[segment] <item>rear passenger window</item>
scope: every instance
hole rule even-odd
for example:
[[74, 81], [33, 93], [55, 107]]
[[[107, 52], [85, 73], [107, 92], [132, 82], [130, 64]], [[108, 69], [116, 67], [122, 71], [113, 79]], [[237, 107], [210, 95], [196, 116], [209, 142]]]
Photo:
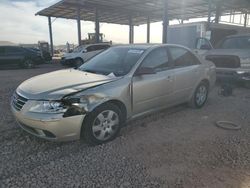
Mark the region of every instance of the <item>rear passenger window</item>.
[[96, 47], [98, 51], [99, 50], [104, 50], [110, 47], [107, 45], [100, 45]]
[[169, 49], [171, 54], [174, 66], [175, 67], [179, 68], [184, 67], [195, 65], [196, 65], [200, 64], [199, 60], [190, 52], [187, 50], [183, 48], [177, 47], [170, 47]]
[[87, 48], [87, 52], [89, 52], [96, 51], [96, 47], [94, 46], [90, 46], [88, 47]]
[[144, 60], [141, 67], [153, 68], [156, 72], [163, 71], [169, 68], [169, 61], [168, 57], [167, 50], [166, 48], [160, 48], [153, 50]]
[[109, 45], [95, 45], [87, 47], [87, 52], [96, 51], [102, 50], [106, 49], [110, 47]]

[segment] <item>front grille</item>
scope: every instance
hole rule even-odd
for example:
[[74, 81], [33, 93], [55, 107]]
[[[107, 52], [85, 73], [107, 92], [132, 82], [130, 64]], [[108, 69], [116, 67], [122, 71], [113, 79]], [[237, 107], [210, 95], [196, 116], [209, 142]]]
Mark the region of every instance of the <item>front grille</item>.
[[12, 106], [18, 111], [20, 111], [28, 100], [28, 99], [25, 98], [19, 95], [15, 92], [12, 97]]

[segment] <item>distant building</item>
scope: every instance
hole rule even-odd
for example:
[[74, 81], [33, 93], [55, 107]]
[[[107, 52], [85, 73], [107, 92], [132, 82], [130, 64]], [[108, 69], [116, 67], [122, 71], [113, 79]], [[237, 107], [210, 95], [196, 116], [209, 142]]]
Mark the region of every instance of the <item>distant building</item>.
[[9, 41], [0, 41], [0, 46], [15, 46], [18, 45]]

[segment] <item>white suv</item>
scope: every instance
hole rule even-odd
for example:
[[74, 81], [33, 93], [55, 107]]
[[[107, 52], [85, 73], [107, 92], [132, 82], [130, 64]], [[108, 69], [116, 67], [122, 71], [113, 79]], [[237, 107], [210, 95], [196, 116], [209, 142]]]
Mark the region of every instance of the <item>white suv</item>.
[[85, 62], [102, 51], [109, 48], [112, 45], [105, 43], [101, 43], [103, 44], [95, 44], [79, 46], [76, 48], [75, 48], [73, 52], [64, 54], [64, 55], [61, 60], [61, 64], [67, 66], [73, 66], [78, 67], [82, 65]]

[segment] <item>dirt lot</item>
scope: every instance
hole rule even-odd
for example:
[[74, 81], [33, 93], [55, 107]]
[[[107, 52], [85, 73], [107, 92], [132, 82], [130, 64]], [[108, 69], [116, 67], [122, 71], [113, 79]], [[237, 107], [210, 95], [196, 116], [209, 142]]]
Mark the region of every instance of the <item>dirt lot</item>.
[[[130, 123], [122, 131], [118, 139], [106, 145], [95, 147], [89, 147], [82, 141], [63, 143], [53, 143], [38, 139], [23, 132], [16, 123], [11, 114], [9, 104], [10, 98], [16, 87], [23, 81], [35, 75], [62, 68], [54, 65], [46, 65], [33, 70], [0, 70], [0, 187], [136, 187], [203, 188], [246, 188], [250, 186], [250, 91], [243, 88], [235, 89], [233, 96], [226, 98], [218, 96], [218, 88], [214, 89], [206, 106], [200, 110], [193, 110], [183, 105], [163, 111]], [[241, 131], [228, 131], [220, 129], [214, 126], [214, 121], [225, 120], [236, 122], [242, 126]]]

